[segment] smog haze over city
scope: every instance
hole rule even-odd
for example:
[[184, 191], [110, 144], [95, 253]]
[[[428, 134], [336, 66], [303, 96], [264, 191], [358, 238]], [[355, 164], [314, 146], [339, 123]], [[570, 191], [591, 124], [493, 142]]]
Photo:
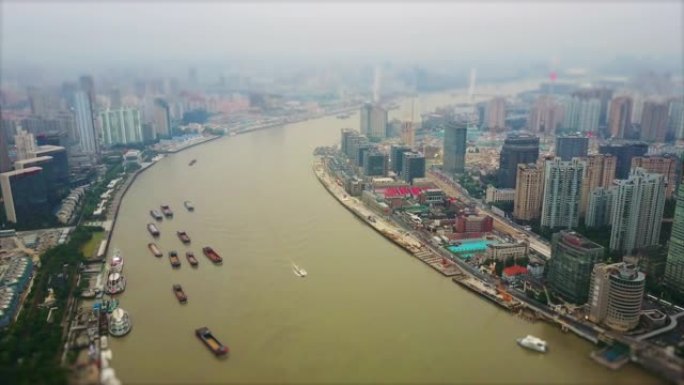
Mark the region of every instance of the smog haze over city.
[[299, 1], [0, 1], [0, 384], [59, 385], [304, 383], [587, 384], [684, 384], [684, 4], [680, 1]]

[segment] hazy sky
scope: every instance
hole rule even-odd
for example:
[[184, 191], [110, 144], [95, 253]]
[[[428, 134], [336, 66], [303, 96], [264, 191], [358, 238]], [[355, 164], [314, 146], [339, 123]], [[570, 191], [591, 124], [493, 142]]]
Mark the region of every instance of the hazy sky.
[[517, 2], [439, 2], [427, 4], [417, 1], [364, 3], [264, 2], [253, 4], [234, 2], [215, 2], [199, 3], [189, 0], [183, 2], [143, 1], [127, 3], [41, 2], [3, 0], [2, 5], [1, 36], [3, 64], [27, 62], [44, 65], [54, 64], [154, 62], [175, 59], [189, 62], [230, 58], [246, 59], [268, 55], [306, 58], [311, 57], [429, 60], [469, 60], [528, 56], [535, 59], [569, 65], [580, 57], [610, 59], [619, 54], [682, 56], [682, 2], [577, 2], [573, 3]]

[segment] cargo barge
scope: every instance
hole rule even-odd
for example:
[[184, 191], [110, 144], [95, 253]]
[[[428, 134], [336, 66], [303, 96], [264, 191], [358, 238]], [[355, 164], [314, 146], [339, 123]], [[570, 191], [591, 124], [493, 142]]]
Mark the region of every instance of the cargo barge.
[[187, 297], [182, 288], [180, 284], [174, 284], [173, 287], [173, 291], [179, 303], [183, 304], [187, 303]]
[[156, 258], [157, 256], [158, 258], [163, 256], [163, 254], [159, 248], [156, 244], [157, 243], [148, 243], [148, 248]]
[[166, 218], [172, 218], [173, 216], [173, 211], [171, 210], [169, 205], [161, 205], [160, 207], [163, 214]]
[[207, 327], [203, 327], [196, 330], [196, 335], [214, 355], [219, 356], [223, 356], [228, 354], [228, 348], [216, 339], [211, 332]]
[[163, 216], [161, 212], [159, 210], [153, 209], [154, 210], [150, 210], [150, 214], [155, 220], [159, 221], [163, 220]]
[[183, 244], [187, 244], [191, 243], [191, 240], [187, 233], [184, 231], [177, 231], [177, 235]]
[[169, 259], [171, 264], [173, 268], [179, 268], [181, 265], [180, 258], [179, 260], [178, 255], [176, 251], [170, 251], [169, 254]]
[[203, 250], [204, 255], [214, 263], [217, 264], [221, 264], [222, 262], [222, 257], [212, 248], [208, 246], [204, 247], [203, 246], [202, 252]]
[[160, 232], [156, 225], [152, 223], [148, 223], [147, 225], [147, 229], [150, 234], [154, 237], [158, 237], [160, 234]]
[[184, 204], [185, 208], [189, 211], [191, 212], [194, 211], [194, 206], [192, 202], [190, 201], [185, 201]]
[[191, 251], [187, 251], [189, 252], [186, 252], [186, 258], [192, 267], [197, 267], [198, 265], [198, 261], [194, 255], [195, 254]]

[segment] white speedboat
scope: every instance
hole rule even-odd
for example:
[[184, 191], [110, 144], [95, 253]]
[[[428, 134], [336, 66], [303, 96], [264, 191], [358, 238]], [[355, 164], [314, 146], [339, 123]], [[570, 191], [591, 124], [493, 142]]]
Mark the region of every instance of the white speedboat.
[[526, 337], [517, 339], [517, 343], [521, 346], [528, 349], [543, 353], [546, 353], [548, 349], [546, 341], [538, 338], [531, 335], [527, 335]]
[[110, 265], [110, 271], [119, 273], [123, 270], [124, 260], [122, 255], [121, 254], [120, 250], [116, 249], [115, 249]]
[[305, 277], [307, 276], [307, 272], [304, 269], [293, 263], [292, 264], [293, 272], [299, 277]]

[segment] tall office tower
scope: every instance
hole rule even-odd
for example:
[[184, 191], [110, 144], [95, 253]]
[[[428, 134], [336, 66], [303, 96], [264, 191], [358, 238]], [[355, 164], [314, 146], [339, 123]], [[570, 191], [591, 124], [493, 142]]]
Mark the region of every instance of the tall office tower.
[[600, 101], [600, 105], [599, 126], [605, 126], [607, 121], [607, 116], [608, 106], [611, 99], [613, 95], [613, 90], [604, 87], [602, 88], [595, 88], [583, 89], [573, 92], [572, 95], [583, 99], [597, 99]]
[[677, 178], [680, 170], [681, 162], [677, 156], [673, 154], [665, 154], [663, 155], [650, 155], [639, 157], [635, 157], [632, 159], [631, 166], [632, 169], [638, 167], [643, 169], [650, 173], [655, 173], [663, 175], [665, 177], [666, 189], [666, 199], [672, 198], [675, 190], [679, 184]]
[[564, 109], [564, 117], [562, 125], [563, 129], [572, 131], [596, 133], [598, 132], [600, 116], [601, 101], [596, 98], [590, 98], [588, 99], [574, 96], [566, 101]]
[[630, 173], [632, 158], [645, 155], [648, 151], [648, 144], [641, 142], [609, 142], [599, 146], [599, 153], [612, 155], [616, 157], [616, 167], [615, 178], [620, 179], [626, 179]]
[[622, 263], [609, 264], [599, 263], [594, 266], [591, 278], [590, 288], [587, 306], [589, 312], [588, 319], [593, 322], [603, 324], [614, 330], [624, 332], [635, 328], [639, 323], [645, 289], [645, 274], [638, 271], [636, 266], [620, 262]]
[[556, 136], [556, 156], [561, 158], [564, 161], [569, 161], [576, 157], [586, 157], [588, 152], [589, 138], [583, 135], [565, 135], [565, 136]]
[[528, 123], [528, 129], [532, 132], [541, 135], [553, 135], [558, 127], [560, 126], [563, 120], [563, 105], [559, 103], [553, 96], [547, 95], [541, 95], [535, 102], [530, 111]]
[[171, 122], [169, 105], [164, 99], [160, 98], [156, 98], [154, 101], [153, 112], [152, 120], [156, 135], [156, 137], [160, 137], [165, 138], [171, 137]]
[[104, 144], [108, 146], [119, 144], [131, 144], [143, 142], [143, 135], [139, 109], [122, 108], [117, 110], [106, 110], [101, 112], [100, 116], [102, 128], [102, 135]]
[[392, 145], [390, 149], [390, 160], [391, 170], [397, 175], [401, 174], [403, 167], [403, 154], [407, 152], [411, 152], [411, 148], [407, 146], [402, 146]]
[[363, 147], [368, 145], [368, 140], [366, 136], [357, 133], [353, 133], [355, 134], [350, 135], [347, 142], [346, 149], [346, 154], [349, 159], [354, 165], [358, 165], [358, 152], [359, 148]]
[[679, 98], [671, 100], [669, 107], [669, 130], [674, 133], [676, 139], [684, 139], [684, 98]]
[[585, 225], [589, 228], [596, 228], [611, 225], [613, 200], [614, 199], [615, 189], [611, 188], [597, 187], [590, 192], [588, 200], [589, 202], [586, 212]]
[[591, 194], [596, 188], [602, 187], [607, 188], [612, 186], [616, 173], [617, 157], [610, 155], [605, 155], [597, 154], [586, 157], [587, 164], [585, 176], [582, 187], [582, 198], [580, 204], [580, 217], [585, 217]]
[[345, 154], [347, 154], [348, 150], [349, 141], [351, 137], [358, 135], [358, 132], [354, 130], [347, 128], [343, 128], [342, 127], [341, 132], [340, 151]]
[[639, 167], [633, 170], [628, 179], [615, 181], [616, 189], [612, 211], [610, 249], [630, 253], [637, 249], [658, 244], [665, 201], [665, 183], [664, 178], [661, 174], [648, 173]]
[[443, 171], [449, 174], [460, 174], [465, 172], [465, 157], [467, 145], [467, 123], [451, 119], [445, 124], [445, 128], [443, 150]]
[[28, 220], [42, 219], [50, 215], [50, 207], [48, 203], [46, 183], [45, 176], [41, 167], [29, 167], [21, 169], [6, 172], [0, 174], [0, 187], [2, 194], [6, 216], [8, 221], [14, 223], [24, 223]]
[[604, 255], [604, 248], [575, 232], [563, 230], [552, 235], [551, 258], [547, 263], [547, 281], [551, 289], [566, 301], [577, 304], [583, 304], [587, 302], [592, 271], [594, 266]]
[[563, 161], [559, 158], [545, 161], [544, 182], [544, 190], [541, 221], [541, 226], [551, 228], [572, 228], [578, 226], [582, 184], [585, 174], [586, 162], [577, 158], [567, 162]]
[[621, 96], [613, 99], [610, 104], [610, 111], [608, 120], [610, 137], [623, 139], [631, 136], [631, 128], [632, 104], [633, 106], [632, 98], [628, 96]]
[[27, 159], [34, 158], [37, 150], [36, 141], [34, 135], [20, 128], [15, 136], [16, 156], [17, 160], [23, 160]]
[[681, 184], [678, 190], [676, 207], [670, 240], [665, 272], [664, 279], [667, 286], [681, 294], [684, 294], [684, 184]]
[[540, 217], [542, 204], [543, 192], [543, 168], [533, 163], [531, 164], [518, 164], [517, 168], [517, 172], [513, 215], [517, 220], [528, 221], [534, 220]]
[[74, 95], [74, 105], [77, 129], [79, 138], [79, 146], [82, 152], [93, 156], [97, 154], [97, 146], [93, 123], [91, 105], [87, 93], [83, 91], [77, 91]]
[[0, 173], [9, 171], [12, 167], [11, 161], [9, 157], [9, 150], [8, 146], [7, 141], [8, 136], [7, 129], [5, 122], [2, 118], [2, 108], [0, 105]]
[[421, 178], [425, 177], [425, 158], [423, 154], [418, 152], [407, 152], [403, 154], [401, 178], [407, 182], [412, 184], [415, 178]]
[[644, 99], [642, 95], [636, 94], [633, 98], [633, 106], [632, 115], [631, 119], [633, 124], [640, 124], [642, 116], [643, 108], [645, 100]]
[[666, 138], [668, 123], [668, 105], [665, 103], [661, 103], [653, 101], [645, 101], [643, 108], [641, 122], [641, 140], [659, 142], [664, 142]]
[[506, 106], [506, 102], [505, 98], [501, 97], [497, 97], [492, 99], [487, 103], [485, 111], [485, 116], [486, 126], [489, 130], [496, 131], [501, 131], [505, 129]]
[[516, 184], [517, 164], [523, 164], [536, 163], [539, 157], [539, 138], [535, 136], [527, 134], [509, 134], [505, 140], [500, 153], [500, 162], [498, 174], [498, 178], [499, 188], [515, 188]]
[[412, 148], [415, 144], [415, 131], [412, 122], [404, 121], [406, 122], [402, 122], [400, 135], [402, 143]]
[[360, 127], [361, 133], [371, 138], [385, 138], [387, 134], [387, 126], [388, 116], [387, 111], [378, 104], [365, 103], [361, 108], [360, 117]]
[[378, 176], [386, 176], [388, 169], [388, 156], [382, 153], [376, 149], [372, 148], [364, 154], [363, 167], [363, 171], [365, 176], [369, 177]]

